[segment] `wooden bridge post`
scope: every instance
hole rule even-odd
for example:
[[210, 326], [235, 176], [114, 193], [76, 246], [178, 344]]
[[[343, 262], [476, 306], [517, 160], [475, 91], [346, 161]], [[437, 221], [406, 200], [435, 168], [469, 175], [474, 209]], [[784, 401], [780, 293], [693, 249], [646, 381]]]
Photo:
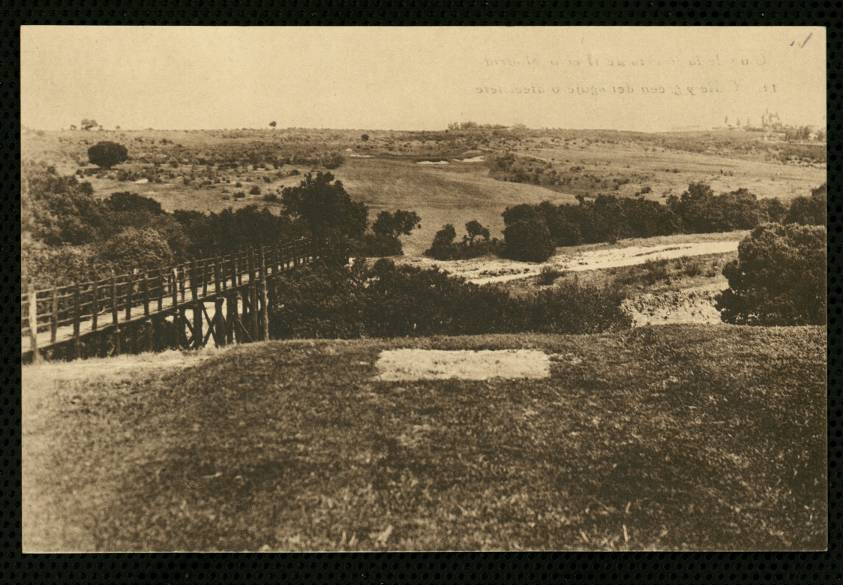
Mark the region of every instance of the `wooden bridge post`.
[[190, 282], [191, 298], [194, 302], [197, 298], [198, 294], [198, 285], [196, 271], [196, 265], [195, 261], [190, 263], [189, 273], [188, 277]]
[[[174, 268], [171, 277], [171, 290], [173, 310], [173, 322], [175, 333], [175, 340], [176, 348], [181, 348], [186, 344], [182, 342], [187, 338], [184, 332], [184, 325], [180, 307], [179, 306], [179, 273], [178, 268]], [[184, 291], [182, 286], [182, 296]]]
[[268, 286], [269, 278], [267, 274], [267, 270], [266, 255], [263, 247], [261, 247], [260, 254], [260, 274], [259, 287], [258, 291], [260, 296], [260, 312], [261, 334], [261, 339], [265, 341], [269, 340], [269, 318], [268, 295]]
[[214, 321], [213, 325], [215, 342], [218, 347], [226, 345], [227, 340], [226, 323], [225, 315], [223, 313], [223, 306], [224, 300], [222, 296], [218, 294], [214, 301], [215, 305], [214, 314]]
[[126, 294], [125, 320], [131, 320], [131, 307], [133, 300], [134, 273], [134, 270], [128, 274], [128, 278]]
[[226, 304], [227, 306], [227, 342], [232, 343], [240, 340], [240, 334], [237, 330], [238, 321], [239, 321], [238, 311], [239, 293], [235, 287], [228, 296]]
[[221, 277], [220, 258], [216, 257], [214, 260], [214, 275], [215, 292], [218, 296], [222, 290]]
[[260, 333], [258, 319], [258, 296], [257, 283], [253, 279], [249, 284], [249, 333], [252, 339], [253, 340], [257, 340]]
[[157, 310], [159, 313], [163, 311], [163, 303], [165, 291], [164, 290], [164, 277], [163, 270], [159, 270], [157, 274], [158, 285], [157, 296]]
[[254, 249], [250, 246], [248, 250], [247, 263], [247, 268], [249, 276], [249, 284], [252, 285], [255, 281], [255, 270], [254, 253]]
[[202, 302], [197, 300], [192, 304], [193, 316], [193, 346], [197, 349], [202, 348], [204, 339], [203, 330], [203, 307]]
[[143, 351], [155, 351], [155, 334], [153, 322], [151, 318], [147, 317], [143, 322], [144, 334], [144, 344]]
[[51, 292], [51, 307], [50, 330], [50, 341], [55, 342], [57, 337], [58, 315], [58, 298], [57, 289], [53, 288]]
[[265, 341], [269, 341], [269, 327], [270, 323], [269, 314], [268, 291], [268, 279], [262, 279], [259, 283], [259, 289], [261, 298], [260, 301], [260, 317], [262, 326], [261, 339]]
[[119, 324], [116, 277], [112, 271], [111, 280], [111, 300], [112, 322], [114, 333], [114, 355], [119, 355], [121, 350], [121, 342]]
[[148, 317], [150, 313], [150, 309], [149, 286], [148, 281], [149, 277], [148, 273], [144, 273], [142, 277], [142, 293], [144, 313], [145, 316]]
[[77, 359], [81, 356], [80, 332], [80, 287], [78, 283], [75, 283], [73, 291], [73, 357]]
[[30, 333], [30, 347], [32, 354], [32, 364], [40, 363], [40, 355], [38, 350], [37, 329], [37, 293], [33, 284], [30, 280], [27, 287], [28, 307], [28, 322]]
[[209, 260], [204, 260], [200, 262], [201, 267], [201, 275], [202, 295], [203, 297], [207, 296], [208, 292], [208, 274]]
[[99, 299], [99, 281], [94, 281], [93, 285], [92, 296], [92, 331], [96, 331], [98, 327]]
[[177, 267], [176, 270], [178, 281], [178, 286], [180, 290], [181, 297], [181, 301], [184, 302], [186, 294], [185, 291], [185, 268], [186, 267], [182, 266], [180, 271]]

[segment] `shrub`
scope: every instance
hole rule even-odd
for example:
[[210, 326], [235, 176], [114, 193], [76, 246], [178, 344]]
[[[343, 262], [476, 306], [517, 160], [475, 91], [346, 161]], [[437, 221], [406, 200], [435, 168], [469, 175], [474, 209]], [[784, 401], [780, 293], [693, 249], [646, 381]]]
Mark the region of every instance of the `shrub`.
[[305, 174], [304, 180], [297, 187], [285, 187], [282, 192], [282, 200], [287, 214], [293, 219], [302, 221], [306, 224], [314, 238], [321, 241], [350, 239], [355, 240], [361, 239], [366, 230], [368, 222], [368, 207], [363, 203], [352, 201], [341, 181], [335, 181], [332, 173]]
[[332, 170], [337, 168], [344, 163], [344, 157], [338, 152], [331, 152], [325, 154], [320, 158], [319, 163], [327, 169]]
[[236, 200], [241, 199], [245, 199], [246, 195], [243, 191], [237, 191], [233, 194], [233, 198]]
[[172, 252], [167, 242], [158, 231], [151, 228], [138, 229], [134, 228], [128, 228], [105, 242], [99, 255], [99, 259], [127, 268], [147, 269], [158, 268], [172, 264], [174, 260]]
[[435, 269], [425, 270], [413, 267], [396, 267], [391, 261], [379, 260], [370, 270], [357, 265], [351, 268], [331, 268], [324, 266], [309, 266], [284, 276], [277, 288], [276, 305], [271, 324], [271, 334], [281, 337], [384, 337], [473, 334], [528, 331], [570, 333], [585, 333], [629, 326], [629, 319], [619, 307], [623, 297], [614, 290], [583, 288], [576, 285], [569, 285], [523, 298], [511, 298], [505, 291], [471, 284]]
[[546, 224], [543, 220], [536, 219], [532, 220], [519, 220], [506, 226], [504, 230], [505, 254], [509, 257], [516, 260], [536, 262], [542, 262], [548, 259], [554, 253], [555, 247]]
[[827, 256], [825, 227], [794, 224], [765, 224], [754, 229], [739, 245], [738, 259], [727, 264], [722, 271], [730, 286], [717, 297], [717, 305], [723, 321], [730, 323], [768, 325], [826, 324], [826, 274]]
[[163, 213], [161, 204], [154, 199], [129, 192], [114, 192], [104, 202], [112, 211], [119, 212], [135, 212], [148, 213], [156, 215]]
[[253, 185], [249, 191], [250, 196], [251, 195], [258, 195], [262, 192], [261, 191], [260, 187], [256, 185]]
[[810, 197], [798, 197], [792, 200], [790, 207], [787, 213], [786, 220], [789, 223], [798, 223], [808, 225], [827, 225], [827, 184], [824, 184], [819, 187], [812, 190]]
[[363, 257], [374, 257], [395, 256], [402, 255], [403, 251], [401, 243], [399, 239], [393, 236], [375, 233], [365, 234], [361, 240], [353, 243], [350, 251], [353, 255]]
[[544, 266], [539, 275], [539, 284], [547, 286], [553, 284], [555, 280], [564, 274], [562, 270], [549, 266]]
[[125, 146], [112, 142], [104, 141], [91, 146], [88, 150], [88, 156], [91, 163], [103, 168], [109, 168], [128, 159], [128, 152]]

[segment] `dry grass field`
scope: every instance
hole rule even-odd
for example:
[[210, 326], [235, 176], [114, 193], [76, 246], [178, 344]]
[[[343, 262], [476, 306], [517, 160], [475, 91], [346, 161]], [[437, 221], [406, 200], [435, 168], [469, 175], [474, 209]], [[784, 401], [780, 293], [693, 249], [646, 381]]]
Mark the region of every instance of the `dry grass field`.
[[[331, 151], [341, 153], [346, 161], [332, 172], [343, 181], [352, 197], [370, 205], [372, 218], [379, 210], [412, 209], [422, 217], [422, 227], [405, 240], [405, 254], [420, 255], [430, 244], [434, 233], [445, 223], [453, 223], [461, 233], [464, 223], [475, 218], [500, 237], [502, 226], [501, 212], [508, 206], [549, 200], [555, 203], [574, 202], [574, 195], [612, 194], [629, 197], [649, 188], [642, 196], [662, 202], [670, 193], [678, 195], [693, 181], [707, 181], [717, 193], [745, 187], [760, 197], [778, 197], [784, 200], [806, 194], [826, 180], [825, 164], [784, 164], [779, 161], [778, 146], [761, 141], [747, 132], [716, 133], [685, 139], [679, 134], [602, 133], [597, 131], [532, 131], [522, 134], [500, 131], [475, 133], [367, 131], [370, 138], [363, 142], [361, 130], [276, 130], [39, 132], [25, 131], [22, 140], [22, 157], [49, 162], [68, 175], [88, 166], [86, 149], [98, 140], [113, 140], [128, 146], [130, 159], [118, 168], [137, 173], [155, 169], [165, 174], [160, 183], [118, 179], [116, 171], [88, 175], [97, 196], [105, 197], [116, 191], [129, 191], [157, 199], [165, 210], [188, 209], [216, 211], [256, 204], [278, 210], [278, 203], [264, 201], [263, 196], [299, 182], [303, 172], [325, 169], [314, 163], [290, 162], [279, 166], [248, 164], [249, 159], [259, 161]], [[491, 177], [486, 163], [476, 157], [490, 156], [497, 151], [546, 160], [567, 183], [551, 188], [524, 183], [507, 182]], [[715, 144], [698, 153], [687, 150], [706, 142], [706, 138]], [[448, 164], [425, 165], [421, 161], [442, 161]], [[252, 187], [259, 187], [261, 194], [251, 194]]]
[[[753, 328], [718, 325], [646, 328], [608, 335], [494, 335], [478, 337], [340, 341], [283, 341], [236, 346], [198, 360], [136, 356], [108, 362], [94, 361], [83, 375], [59, 363], [23, 368], [23, 546], [25, 551], [96, 550], [483, 550], [820, 549], [826, 546], [825, 417], [826, 331], [818, 327]], [[379, 380], [377, 362], [382, 351], [401, 348], [452, 350], [536, 350], [550, 359], [549, 377], [537, 379], [435, 380]]]

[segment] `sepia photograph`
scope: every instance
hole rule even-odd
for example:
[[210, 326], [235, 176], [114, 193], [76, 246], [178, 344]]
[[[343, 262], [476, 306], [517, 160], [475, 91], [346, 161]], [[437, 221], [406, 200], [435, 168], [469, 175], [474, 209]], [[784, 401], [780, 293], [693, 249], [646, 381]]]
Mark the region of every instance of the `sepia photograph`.
[[700, 27], [276, 27], [27, 25], [20, 28], [20, 126], [21, 545], [24, 553], [446, 551], [823, 551], [828, 549], [827, 398], [827, 253], [826, 28], [806, 26]]

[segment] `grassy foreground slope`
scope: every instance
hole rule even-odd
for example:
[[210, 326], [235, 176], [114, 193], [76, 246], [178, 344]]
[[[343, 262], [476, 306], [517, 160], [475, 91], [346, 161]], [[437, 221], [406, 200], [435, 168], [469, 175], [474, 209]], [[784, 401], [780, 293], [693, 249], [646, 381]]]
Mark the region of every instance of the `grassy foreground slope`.
[[[38, 388], [24, 380], [23, 445], [23, 550], [492, 549], [746, 549], [823, 548], [826, 542], [825, 419], [826, 330], [822, 328], [744, 328], [718, 325], [644, 328], [613, 335], [575, 336], [541, 335], [346, 341], [282, 341], [234, 347], [178, 371], [146, 370], [121, 378], [90, 378]], [[542, 380], [380, 382], [373, 380], [379, 350], [400, 347], [451, 349], [535, 348], [552, 354], [551, 378]]]

